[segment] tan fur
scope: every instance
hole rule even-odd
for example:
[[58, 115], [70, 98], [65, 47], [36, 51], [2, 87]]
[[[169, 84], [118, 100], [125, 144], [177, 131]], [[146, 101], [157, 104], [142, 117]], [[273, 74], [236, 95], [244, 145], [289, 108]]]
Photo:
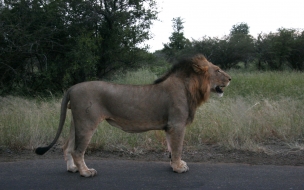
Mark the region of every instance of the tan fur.
[[[72, 118], [71, 129], [69, 139], [64, 146], [64, 152], [68, 171], [75, 172], [78, 170], [82, 176], [89, 177], [97, 174], [96, 170], [88, 168], [84, 161], [84, 154], [94, 132], [101, 121], [105, 120], [110, 124], [127, 132], [142, 132], [152, 130], [165, 130], [168, 148], [171, 153], [171, 166], [175, 172], [180, 173], [188, 171], [189, 169], [186, 163], [181, 158], [185, 128], [188, 124], [192, 122], [194, 117], [196, 108], [208, 99], [210, 91], [216, 92], [216, 86], [225, 87], [230, 83], [230, 77], [216, 66], [206, 60], [205, 56], [199, 55], [190, 59], [182, 61], [176, 65], [165, 75], [150, 85], [123, 85], [115, 84], [99, 81], [85, 82], [73, 86], [65, 93], [62, 103], [60, 125], [63, 125], [68, 102], [72, 113]], [[59, 125], [59, 131], [63, 128]]]

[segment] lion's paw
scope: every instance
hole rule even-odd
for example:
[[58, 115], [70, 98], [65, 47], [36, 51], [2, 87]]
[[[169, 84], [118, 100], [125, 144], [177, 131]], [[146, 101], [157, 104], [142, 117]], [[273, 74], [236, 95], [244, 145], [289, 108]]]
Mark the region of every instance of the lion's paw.
[[189, 167], [187, 165], [185, 161], [182, 160], [178, 163], [176, 163], [170, 162], [171, 166], [172, 167], [174, 172], [179, 173], [184, 173], [188, 171], [189, 171]]
[[95, 169], [91, 168], [92, 169], [89, 169], [85, 171], [80, 172], [80, 175], [84, 177], [92, 177], [96, 175], [97, 175], [97, 171]]

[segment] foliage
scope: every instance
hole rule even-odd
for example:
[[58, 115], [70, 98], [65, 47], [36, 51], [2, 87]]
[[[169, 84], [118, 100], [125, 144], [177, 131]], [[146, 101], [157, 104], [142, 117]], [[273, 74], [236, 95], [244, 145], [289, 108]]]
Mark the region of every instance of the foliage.
[[157, 19], [157, 10], [155, 0], [109, 0], [105, 1], [97, 0], [90, 1], [78, 0], [6, 0], [0, 2], [0, 72], [3, 73], [0, 79], [0, 94], [17, 92], [32, 93], [51, 91], [56, 91], [64, 89], [73, 84], [84, 81], [104, 78], [108, 73], [122, 68], [137, 67], [141, 59], [140, 52], [145, 51], [147, 47], [143, 47], [142, 43], [151, 38], [149, 29], [153, 20]]
[[258, 57], [258, 68], [261, 69], [265, 67], [274, 70], [282, 70], [286, 67], [293, 68], [291, 69], [302, 71], [304, 70], [304, 31], [300, 32], [299, 30], [292, 29], [288, 29], [280, 28], [277, 33], [264, 34], [260, 34], [257, 41], [256, 45]]
[[[174, 41], [165, 46], [162, 50], [170, 61], [172, 57], [176, 57], [191, 54], [199, 53], [203, 54], [212, 62], [220, 66], [224, 69], [229, 69], [233, 68], [236, 69], [240, 68], [240, 63], [242, 63], [246, 69], [255, 67], [260, 70], [282, 70], [289, 69], [303, 71], [304, 69], [304, 31], [299, 29], [288, 29], [280, 28], [276, 33], [264, 34], [259, 34], [256, 40], [252, 35], [249, 35], [249, 26], [245, 23], [238, 23], [240, 24], [233, 25], [230, 31], [230, 34], [220, 38], [216, 37], [212, 38], [204, 35], [200, 40], [193, 40], [184, 47], [179, 49], [169, 48]], [[170, 40], [174, 39], [171, 35]]]
[[249, 25], [248, 27], [247, 23], [238, 23], [240, 24], [233, 25], [231, 30], [230, 33], [232, 36], [235, 35], [243, 34], [244, 35], [248, 35], [249, 33]]
[[232, 26], [229, 35], [212, 38], [204, 35], [201, 39], [191, 41], [184, 37], [184, 22], [181, 17], [177, 17], [172, 20], [173, 32], [169, 38], [170, 42], [164, 45], [163, 49], [152, 54], [147, 52], [148, 46], [144, 45], [145, 40], [151, 39], [150, 28], [153, 20], [157, 19], [157, 6], [154, 0], [109, 0], [105, 1], [99, 0], [88, 1], [82, 0], [5, 0], [0, 2], [0, 95], [8, 94], [29, 95], [35, 95], [44, 93], [59, 93], [73, 84], [89, 80], [109, 79], [111, 74], [141, 67], [147, 68], [159, 75], [169, 66], [168, 62], [174, 62], [181, 57], [191, 54], [202, 53], [213, 63], [220, 66], [224, 69], [238, 69], [242, 67], [247, 70], [254, 68], [261, 70], [291, 70], [304, 71], [304, 31], [300, 29], [290, 29], [280, 28], [277, 32], [268, 34], [260, 33], [256, 39], [248, 33], [250, 28], [246, 23], [239, 23]]
[[170, 42], [166, 44], [164, 44], [164, 48], [163, 51], [166, 55], [169, 61], [172, 61], [178, 52], [190, 46], [190, 41], [186, 38], [184, 37], [183, 28], [184, 30], [183, 22], [184, 24], [182, 17], [172, 18], [173, 26], [172, 24], [173, 30], [173, 32], [169, 38]]
[[192, 47], [187, 50], [189, 52], [196, 52], [204, 54], [210, 61], [220, 66], [224, 69], [234, 68], [239, 62], [243, 62], [247, 63], [251, 59], [254, 52], [254, 41], [253, 37], [249, 35], [249, 28], [247, 24], [242, 23], [238, 25], [234, 25], [229, 35], [221, 38], [212, 38], [205, 36], [200, 40], [194, 40], [192, 43]]

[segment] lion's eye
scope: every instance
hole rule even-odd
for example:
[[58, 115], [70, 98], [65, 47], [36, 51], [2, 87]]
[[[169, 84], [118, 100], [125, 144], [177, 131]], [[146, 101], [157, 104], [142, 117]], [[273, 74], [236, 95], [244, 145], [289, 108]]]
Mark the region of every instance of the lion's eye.
[[220, 70], [217, 70], [217, 72], [220, 72]]

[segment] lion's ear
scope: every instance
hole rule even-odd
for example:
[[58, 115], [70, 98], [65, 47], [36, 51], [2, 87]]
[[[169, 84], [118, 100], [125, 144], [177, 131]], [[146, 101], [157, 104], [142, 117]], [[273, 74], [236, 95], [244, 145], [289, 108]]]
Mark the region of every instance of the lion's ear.
[[207, 72], [208, 70], [208, 66], [204, 66], [196, 64], [191, 65], [193, 66], [194, 71], [200, 74], [203, 74]]

